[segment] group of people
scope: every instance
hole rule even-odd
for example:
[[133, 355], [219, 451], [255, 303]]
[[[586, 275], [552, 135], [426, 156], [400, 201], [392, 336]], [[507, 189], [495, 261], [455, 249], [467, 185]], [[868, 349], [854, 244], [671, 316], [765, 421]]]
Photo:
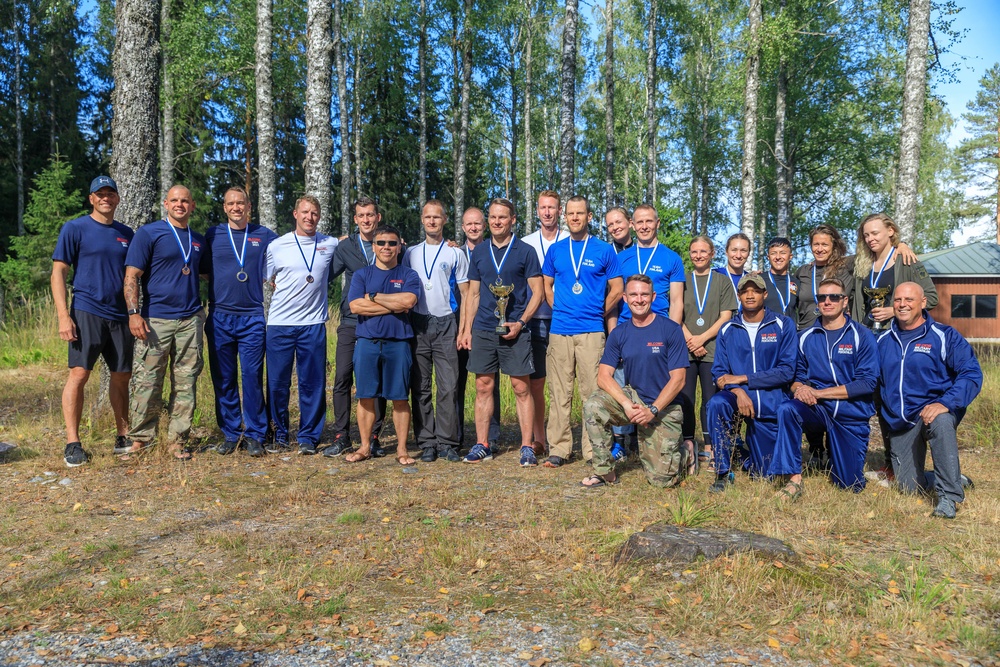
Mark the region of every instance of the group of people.
[[[894, 479], [902, 489], [936, 491], [936, 516], [953, 517], [964, 494], [955, 433], [963, 414], [982, 386], [982, 374], [971, 346], [953, 329], [935, 322], [926, 311], [938, 302], [933, 284], [887, 215], [868, 215], [858, 228], [857, 254], [848, 258], [845, 242], [835, 228], [821, 224], [809, 234], [813, 261], [791, 272], [792, 243], [777, 237], [767, 245], [768, 270], [747, 272], [750, 238], [736, 233], [726, 241], [726, 266], [714, 269], [715, 245], [710, 237], [697, 236], [689, 243], [690, 274], [678, 254], [658, 241], [660, 221], [654, 206], [609, 210], [604, 220], [611, 243], [592, 235], [593, 213], [587, 198], [544, 191], [537, 198], [538, 231], [518, 237], [515, 206], [503, 198], [462, 212], [463, 244], [445, 239], [446, 205], [433, 199], [422, 206], [423, 241], [407, 248], [397, 228], [384, 224], [376, 202], [363, 196], [352, 206], [356, 231], [340, 239], [317, 232], [322, 212], [316, 199], [303, 195], [294, 206], [295, 229], [282, 236], [251, 222], [247, 191], [233, 187], [224, 194], [225, 222], [200, 235], [188, 226], [195, 204], [187, 187], [173, 186], [164, 200], [166, 218], [133, 230], [113, 220], [119, 198], [115, 182], [103, 175], [91, 183], [91, 214], [64, 224], [53, 257], [52, 287], [62, 339], [68, 341], [70, 374], [63, 395], [67, 466], [89, 460], [78, 436], [84, 385], [100, 355], [111, 370], [110, 396], [117, 428], [114, 452], [127, 458], [153, 444], [163, 403], [163, 383], [169, 369], [171, 384], [167, 444], [173, 456], [186, 460], [205, 333], [222, 442], [214, 449], [224, 455], [243, 447], [252, 456], [289, 451], [292, 368], [296, 368], [300, 419], [296, 437], [298, 452], [360, 461], [387, 454], [378, 439], [391, 401], [398, 463], [414, 465], [407, 448], [410, 424], [424, 463], [441, 459], [477, 464], [493, 459], [499, 444], [499, 373], [509, 376], [515, 399], [522, 467], [561, 467], [572, 457], [571, 408], [575, 387], [584, 403], [580, 452], [593, 470], [580, 484], [591, 489], [618, 483], [615, 465], [635, 450], [650, 484], [668, 488], [706, 464], [716, 473], [710, 490], [721, 493], [735, 483], [734, 467], [784, 482], [780, 496], [794, 501], [802, 496], [803, 434], [813, 457], [828, 459], [832, 483], [857, 492], [864, 488], [870, 418], [877, 412]], [[328, 286], [344, 275], [334, 367], [332, 441], [321, 447], [326, 421]], [[475, 441], [463, 457], [465, 389], [469, 372], [474, 374]], [[351, 390], [357, 395], [358, 448], [350, 441]], [[699, 383], [702, 449], [695, 443]], [[199, 280], [208, 282], [209, 310], [204, 314]], [[934, 458], [934, 473], [924, 473], [927, 446]], [[72, 269], [73, 301], [68, 305], [67, 286]], [[143, 343], [133, 365], [135, 338]]]

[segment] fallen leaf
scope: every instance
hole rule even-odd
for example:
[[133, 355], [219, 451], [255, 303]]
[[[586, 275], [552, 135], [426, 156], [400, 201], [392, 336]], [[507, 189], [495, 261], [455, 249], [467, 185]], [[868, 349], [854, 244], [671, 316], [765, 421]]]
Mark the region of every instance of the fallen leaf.
[[116, 624], [110, 624], [112, 625], [108, 625], [105, 629], [105, 633], [108, 634], [114, 634], [118, 632], [120, 627]]
[[305, 588], [302, 588], [297, 590], [297, 599], [298, 601], [302, 601], [306, 596], [307, 592]]
[[593, 650], [597, 647], [591, 638], [585, 637], [578, 642], [578, 647], [581, 652], [588, 652]]
[[528, 662], [529, 667], [542, 667], [549, 662], [547, 658], [539, 658], [535, 660]]
[[79, 510], [82, 508], [82, 503], [78, 502], [76, 502], [71, 510], [75, 512]]
[[769, 638], [768, 641], [768, 646], [776, 649], [780, 648], [780, 642], [777, 640], [773, 638]]
[[284, 635], [287, 631], [287, 626], [283, 624], [276, 627], [272, 630], [275, 635], [279, 636]]
[[233, 630], [233, 634], [240, 636], [247, 634], [247, 630], [241, 621]]
[[774, 567], [779, 568], [779, 569], [784, 568], [784, 564], [780, 561], [774, 561], [773, 563]]
[[482, 569], [486, 567], [487, 563], [485, 559], [479, 558], [476, 562], [476, 566], [478, 569]]
[[537, 633], [541, 632], [543, 628], [540, 626], [535, 625], [528, 628], [531, 632], [536, 633]]
[[441, 587], [438, 592], [441, 594], [447, 595], [449, 592], [449, 590], [447, 588]]
[[534, 657], [533, 653], [524, 651], [526, 652], [524, 652], [518, 653], [517, 658], [523, 660], [530, 660]]

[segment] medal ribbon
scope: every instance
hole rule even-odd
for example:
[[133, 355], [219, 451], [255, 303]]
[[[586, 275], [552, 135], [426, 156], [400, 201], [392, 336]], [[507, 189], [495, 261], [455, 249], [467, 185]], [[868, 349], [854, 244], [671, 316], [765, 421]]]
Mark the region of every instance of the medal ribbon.
[[580, 260], [578, 263], [576, 260], [573, 251], [573, 241], [571, 238], [569, 249], [576, 282], [579, 283], [579, 277], [587, 246], [590, 237], [589, 233], [585, 238]]
[[168, 220], [164, 220], [172, 232], [181, 254], [184, 261], [185, 266], [189, 266], [189, 260], [192, 250], [192, 239], [190, 229], [187, 229], [188, 233], [188, 247], [186, 255], [184, 249], [179, 238], [179, 235], [174, 226]]
[[374, 264], [375, 258], [375, 253], [373, 247], [373, 253], [370, 259], [365, 249], [364, 244], [363, 238], [359, 234], [358, 239], [361, 250], [367, 264], [370, 265]]
[[707, 298], [709, 292], [712, 279], [712, 275], [714, 271], [710, 269], [708, 273], [708, 277], [705, 290], [704, 295], [700, 295], [698, 292], [697, 280], [694, 272], [692, 272], [692, 282], [693, 282], [696, 299], [696, 303], [699, 316], [702, 315], [706, 306]]
[[512, 235], [509, 243], [503, 255], [499, 264], [497, 263], [494, 251], [494, 246], [491, 239], [490, 244], [490, 252], [492, 261], [497, 273], [497, 280], [500, 285], [502, 281], [500, 275], [502, 268], [505, 263], [515, 239], [516, 238]]
[[870, 278], [870, 288], [877, 288], [881, 277], [886, 267], [892, 259], [897, 248], [893, 247], [879, 271], [877, 275], [875, 274], [874, 265], [872, 268]]
[[659, 244], [658, 245], [658, 240], [655, 240], [648, 258], [645, 267], [642, 267], [639, 257], [642, 248], [637, 245], [637, 267], [640, 274], [645, 275], [651, 263]]
[[430, 281], [435, 266], [439, 256], [445, 245], [446, 245], [443, 239], [431, 264], [430, 270], [427, 269], [426, 254], [427, 242], [424, 243], [423, 252], [423, 259], [424, 271], [428, 281]]
[[562, 230], [557, 228], [557, 233], [554, 240], [550, 243], [549, 248], [545, 248], [545, 240], [543, 235], [539, 232], [539, 240], [541, 248], [543, 264], [545, 259], [547, 256], [548, 249], [555, 243], [561, 240], [560, 237]]
[[249, 234], [248, 228], [244, 230], [245, 233], [242, 245], [242, 253], [237, 253], [233, 235], [231, 227], [227, 224], [227, 230], [231, 246], [238, 261], [241, 271], [243, 270], [245, 262], [246, 241]]
[[314, 243], [311, 262], [306, 260], [305, 255], [298, 240], [298, 234], [293, 234], [296, 243], [308, 272], [311, 276], [315, 260], [318, 243], [316, 243], [315, 237], [313, 237]]
[[791, 277], [786, 273], [786, 277], [788, 281], [786, 285], [786, 293], [783, 299], [781, 292], [777, 289], [777, 286], [773, 272], [771, 272], [771, 281], [774, 287], [782, 307], [782, 314], [784, 314], [790, 301], [790, 295]]

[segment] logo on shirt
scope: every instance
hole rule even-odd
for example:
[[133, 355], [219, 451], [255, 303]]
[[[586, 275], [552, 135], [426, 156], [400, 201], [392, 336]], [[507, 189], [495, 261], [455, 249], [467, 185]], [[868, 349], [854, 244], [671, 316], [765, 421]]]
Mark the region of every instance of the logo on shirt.
[[932, 345], [928, 343], [918, 343], [913, 346], [913, 351], [918, 353], [931, 354], [932, 352]]
[[116, 237], [116, 241], [118, 241], [123, 247], [127, 248], [129, 245], [129, 241], [126, 239], [122, 237]]
[[654, 264], [649, 268], [649, 272], [656, 273], [664, 273], [664, 270], [662, 266]]
[[201, 250], [201, 246], [200, 242], [192, 242], [192, 245], [193, 249], [198, 251], [199, 253]]
[[765, 333], [760, 336], [760, 343], [778, 343], [778, 337], [777, 333]]
[[657, 354], [661, 352], [661, 350], [664, 346], [664, 342], [647, 342], [647, 347], [649, 347], [652, 354]]
[[321, 254], [325, 254], [329, 250], [329, 246], [323, 245], [319, 246], [317, 246], [317, 251]]
[[596, 267], [592, 259], [586, 259], [586, 257], [583, 261], [583, 265], [592, 268]]
[[838, 344], [837, 350], [837, 354], [853, 355], [853, 344]]
[[390, 279], [390, 283], [393, 288], [398, 290], [402, 289], [404, 282], [402, 279]]
[[796, 295], [797, 295], [798, 286], [790, 279], [789, 280], [789, 289], [791, 294]]
[[259, 247], [260, 243], [262, 242], [262, 238], [260, 237], [248, 237], [247, 240], [255, 247]]

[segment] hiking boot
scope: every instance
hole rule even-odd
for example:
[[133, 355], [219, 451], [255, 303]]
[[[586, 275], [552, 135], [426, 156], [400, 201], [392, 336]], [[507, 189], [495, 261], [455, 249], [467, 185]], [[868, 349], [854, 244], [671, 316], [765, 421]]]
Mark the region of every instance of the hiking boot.
[[64, 454], [64, 461], [68, 467], [76, 467], [84, 464], [89, 461], [89, 456], [83, 448], [81, 442], [76, 442], [66, 443]]
[[464, 462], [473, 464], [491, 460], [493, 459], [493, 451], [487, 446], [477, 443], [464, 458]]
[[463, 460], [461, 456], [453, 447], [449, 447], [438, 453], [439, 457], [444, 458], [450, 462], [459, 462]]
[[937, 505], [930, 516], [939, 518], [952, 519], [956, 518], [957, 510], [955, 502], [947, 498], [941, 497], [938, 501]]
[[260, 441], [251, 438], [246, 441], [246, 450], [250, 457], [263, 457], [266, 453], [265, 449]]

